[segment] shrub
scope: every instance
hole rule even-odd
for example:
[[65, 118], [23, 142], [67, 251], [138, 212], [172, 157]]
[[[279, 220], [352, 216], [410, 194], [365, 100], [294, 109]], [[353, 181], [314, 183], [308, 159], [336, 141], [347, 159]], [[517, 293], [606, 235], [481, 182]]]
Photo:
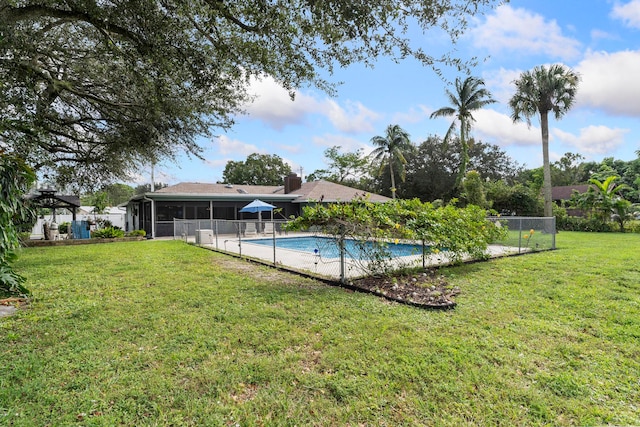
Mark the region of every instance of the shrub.
[[107, 227], [105, 228], [99, 229], [92, 232], [91, 235], [92, 238], [117, 238], [124, 237], [125, 234], [124, 231], [119, 228], [115, 227]]
[[304, 206], [302, 215], [294, 219], [285, 226], [289, 230], [301, 230], [316, 227], [326, 234], [333, 236], [339, 241], [346, 238], [362, 243], [363, 248], [371, 239], [381, 243], [373, 246], [377, 253], [366, 252], [366, 259], [374, 261], [362, 267], [375, 274], [384, 273], [391, 269], [392, 259], [386, 248], [385, 242], [397, 242], [401, 239], [419, 240], [431, 247], [435, 253], [445, 249], [449, 258], [454, 261], [460, 261], [464, 255], [469, 254], [475, 258], [483, 258], [488, 244], [506, 235], [506, 227], [498, 227], [486, 218], [487, 211], [474, 204], [462, 209], [450, 204], [435, 209], [430, 203], [422, 203], [419, 199], [407, 200], [396, 200], [385, 203], [373, 203], [364, 198], [354, 200], [349, 203]]
[[144, 230], [134, 230], [125, 234], [128, 237], [135, 237], [139, 236], [144, 237], [146, 236], [146, 231]]
[[640, 221], [636, 220], [632, 220], [634, 221], [628, 221], [625, 225], [625, 231], [635, 233], [640, 233]]
[[35, 174], [23, 159], [11, 155], [5, 154], [0, 149], [0, 277], [0, 295], [28, 295], [29, 291], [23, 286], [25, 279], [14, 271], [12, 265], [16, 258], [14, 250], [18, 248], [20, 244], [19, 230], [18, 224], [27, 224], [35, 220], [33, 212], [23, 200], [23, 196], [35, 180]]
[[599, 232], [612, 232], [616, 228], [614, 223], [604, 222], [598, 218], [587, 218], [571, 216], [565, 217], [558, 217], [556, 225], [558, 230], [563, 231], [576, 231]]
[[59, 233], [64, 234], [69, 233], [69, 231], [71, 224], [68, 222], [62, 222], [58, 227], [58, 229]]

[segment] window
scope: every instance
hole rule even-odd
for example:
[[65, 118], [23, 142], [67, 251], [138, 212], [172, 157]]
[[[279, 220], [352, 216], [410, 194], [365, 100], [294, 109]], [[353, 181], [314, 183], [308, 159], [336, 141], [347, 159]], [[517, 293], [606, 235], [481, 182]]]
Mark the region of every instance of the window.
[[186, 212], [186, 219], [210, 219], [209, 208], [209, 202], [185, 202]]
[[172, 202], [156, 202], [156, 215], [157, 221], [171, 221], [175, 218], [184, 218], [184, 206], [182, 203]]

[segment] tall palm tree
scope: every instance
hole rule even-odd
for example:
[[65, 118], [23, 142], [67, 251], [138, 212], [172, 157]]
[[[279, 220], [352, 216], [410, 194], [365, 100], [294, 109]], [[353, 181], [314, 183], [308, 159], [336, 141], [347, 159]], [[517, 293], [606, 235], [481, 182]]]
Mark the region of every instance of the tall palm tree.
[[498, 101], [492, 98], [491, 93], [484, 87], [484, 80], [470, 76], [463, 80], [456, 78], [455, 85], [455, 93], [445, 90], [451, 105], [438, 109], [431, 114], [429, 118], [446, 117], [454, 116], [454, 119], [447, 132], [443, 141], [447, 144], [455, 131], [459, 122], [460, 126], [460, 142], [462, 150], [461, 163], [456, 185], [459, 186], [466, 173], [466, 169], [469, 161], [469, 147], [468, 138], [471, 131], [472, 124], [475, 120], [472, 114], [473, 112]]
[[375, 161], [379, 161], [381, 174], [387, 164], [388, 164], [390, 174], [392, 199], [396, 199], [395, 175], [393, 167], [394, 163], [400, 164], [400, 178], [404, 181], [406, 172], [405, 167], [407, 161], [403, 153], [410, 147], [410, 135], [398, 125], [388, 125], [384, 136], [374, 136], [371, 140], [372, 144], [376, 147], [371, 154]]
[[514, 122], [525, 120], [530, 127], [532, 116], [539, 115], [541, 125], [543, 156], [543, 177], [544, 215], [548, 217], [552, 216], [551, 173], [549, 159], [549, 136], [548, 113], [553, 112], [556, 119], [560, 119], [573, 105], [577, 90], [580, 77], [576, 72], [559, 64], [555, 64], [548, 68], [544, 66], [538, 66], [529, 71], [523, 72], [515, 82], [516, 92], [510, 100], [509, 105], [512, 112], [511, 117]]

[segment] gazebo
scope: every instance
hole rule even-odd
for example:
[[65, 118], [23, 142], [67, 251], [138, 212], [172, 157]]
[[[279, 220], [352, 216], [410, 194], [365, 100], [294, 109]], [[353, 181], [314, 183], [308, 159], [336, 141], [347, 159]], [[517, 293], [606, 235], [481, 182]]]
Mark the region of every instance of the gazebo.
[[48, 208], [53, 209], [54, 214], [53, 216], [55, 220], [55, 209], [67, 209], [72, 213], [72, 217], [75, 222], [76, 218], [76, 214], [77, 210], [80, 206], [80, 199], [78, 196], [70, 195], [60, 195], [56, 194], [56, 190], [51, 188], [43, 188], [38, 190], [37, 191], [41, 194], [32, 194], [27, 196], [27, 198], [35, 207], [42, 208]]
[[84, 235], [88, 233], [82, 234], [81, 227], [77, 227], [76, 215], [77, 211], [80, 206], [80, 197], [71, 195], [62, 195], [56, 194], [56, 190], [49, 187], [37, 190], [39, 194], [31, 194], [26, 196], [25, 199], [29, 200], [35, 208], [47, 208], [52, 210], [52, 223], [50, 229], [48, 223], [43, 223], [45, 240], [56, 240], [58, 233], [57, 225], [54, 226], [56, 219], [56, 209], [65, 209], [71, 212], [72, 216], [72, 227], [75, 227], [72, 233], [76, 238], [89, 238]]

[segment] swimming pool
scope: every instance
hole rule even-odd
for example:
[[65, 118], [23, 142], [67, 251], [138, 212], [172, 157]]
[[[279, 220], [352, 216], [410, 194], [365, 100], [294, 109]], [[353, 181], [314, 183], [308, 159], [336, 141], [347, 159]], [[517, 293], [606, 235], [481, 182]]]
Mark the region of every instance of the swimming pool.
[[[312, 236], [306, 236], [302, 237], [289, 237], [276, 239], [276, 248], [295, 250], [318, 255], [327, 258], [338, 258], [340, 255], [337, 241], [330, 237]], [[376, 242], [366, 242], [362, 248], [360, 246], [358, 242], [350, 239], [345, 239], [345, 248], [346, 256], [353, 259], [359, 259], [366, 258], [368, 252], [375, 249]], [[422, 254], [422, 246], [399, 243], [388, 243], [386, 248], [393, 257], [401, 257]], [[246, 239], [242, 242], [269, 246], [273, 245], [273, 239]], [[430, 247], [426, 247], [427, 252]]]

